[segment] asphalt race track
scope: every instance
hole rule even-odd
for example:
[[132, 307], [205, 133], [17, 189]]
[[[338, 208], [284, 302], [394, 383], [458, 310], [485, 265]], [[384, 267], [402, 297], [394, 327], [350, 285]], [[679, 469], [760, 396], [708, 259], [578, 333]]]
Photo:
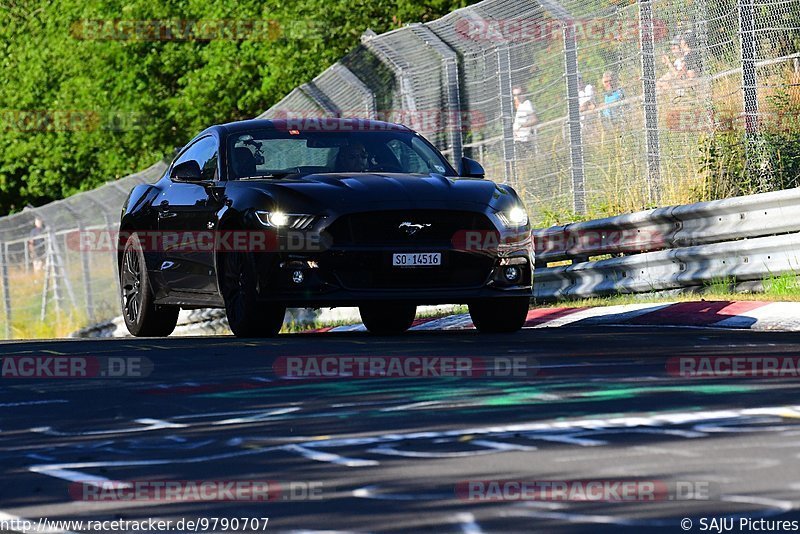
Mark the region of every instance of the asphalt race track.
[[[4, 367], [0, 427], [0, 518], [123, 519], [269, 518], [268, 532], [317, 531], [384, 532], [682, 532], [680, 520], [689, 518], [698, 532], [701, 518], [800, 520], [800, 398], [797, 378], [684, 378], [668, 372], [668, 360], [677, 356], [797, 355], [798, 334], [705, 329], [633, 327], [568, 327], [522, 331], [512, 335], [480, 336], [475, 332], [413, 332], [398, 338], [373, 337], [363, 333], [284, 335], [272, 340], [237, 340], [231, 337], [8, 342], [0, 344], [2, 356], [87, 356], [145, 362], [149, 377], [12, 378]], [[487, 373], [472, 377], [288, 379], [275, 375], [281, 357], [304, 356], [460, 356], [484, 362]], [[459, 490], [469, 481], [516, 480], [576, 481], [595, 480], [657, 481], [671, 490], [657, 501], [476, 500]], [[146, 481], [268, 481], [282, 490], [269, 501], [184, 502], [166, 499], [92, 500], [74, 489], [100, 482]], [[680, 485], [708, 490], [681, 499], [672, 489]], [[523, 362], [515, 376], [497, 376], [507, 361]]]

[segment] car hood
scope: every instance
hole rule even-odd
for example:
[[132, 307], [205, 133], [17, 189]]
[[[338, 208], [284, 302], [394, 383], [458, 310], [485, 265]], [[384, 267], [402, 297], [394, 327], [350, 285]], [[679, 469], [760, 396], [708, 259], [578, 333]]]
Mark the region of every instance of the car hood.
[[391, 173], [357, 173], [353, 174], [315, 174], [296, 179], [248, 181], [249, 185], [261, 188], [272, 197], [282, 209], [314, 209], [318, 211], [338, 211], [342, 209], [349, 211], [367, 211], [399, 208], [436, 209], [463, 209], [472, 210], [494, 204], [499, 198], [511, 194], [506, 188], [488, 180], [469, 178], [446, 177], [441, 175], [414, 175]]

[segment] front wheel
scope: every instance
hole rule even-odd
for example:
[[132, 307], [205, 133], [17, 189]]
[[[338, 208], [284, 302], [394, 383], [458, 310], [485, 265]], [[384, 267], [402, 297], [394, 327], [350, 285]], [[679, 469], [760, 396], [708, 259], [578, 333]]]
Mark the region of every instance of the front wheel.
[[230, 329], [236, 337], [249, 338], [256, 338], [273, 337], [278, 334], [282, 326], [286, 310], [285, 306], [275, 305], [265, 305], [257, 301], [257, 287], [255, 269], [253, 263], [247, 255], [241, 252], [231, 252], [224, 255], [222, 264], [221, 291], [225, 305], [226, 313]]
[[359, 309], [362, 321], [369, 332], [373, 334], [382, 335], [394, 335], [403, 333], [410, 328], [414, 320], [416, 313], [416, 305], [404, 303], [372, 303], [359, 306]]
[[469, 304], [469, 312], [476, 329], [482, 333], [505, 333], [514, 332], [522, 328], [526, 321], [529, 303], [529, 297], [507, 297], [480, 301]]
[[143, 250], [137, 234], [133, 233], [128, 238], [124, 246], [120, 271], [121, 304], [126, 327], [131, 334], [137, 337], [165, 337], [172, 333], [176, 326], [179, 312], [179, 308], [175, 306], [161, 306], [155, 305], [147, 271]]

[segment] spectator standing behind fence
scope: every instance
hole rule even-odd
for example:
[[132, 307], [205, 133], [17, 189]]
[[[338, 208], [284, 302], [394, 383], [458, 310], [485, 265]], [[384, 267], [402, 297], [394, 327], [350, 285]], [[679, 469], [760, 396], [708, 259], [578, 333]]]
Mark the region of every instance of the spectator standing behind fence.
[[700, 56], [697, 50], [694, 49], [694, 36], [692, 32], [688, 31], [681, 35], [679, 39], [679, 44], [683, 58], [683, 62], [685, 73], [685, 77], [688, 79], [693, 79], [699, 75], [700, 75], [702, 70]]
[[532, 103], [529, 98], [524, 98], [523, 89], [520, 87], [514, 87], [513, 92], [515, 115], [513, 125], [513, 132], [514, 140], [519, 143], [527, 144], [534, 141], [535, 131], [534, 129], [539, 120]]
[[582, 113], [594, 110], [596, 109], [595, 93], [594, 86], [590, 84], [585, 84], [580, 73], [577, 78], [578, 86], [579, 90], [578, 94], [579, 108]]
[[672, 57], [666, 54], [662, 56], [662, 62], [668, 69], [666, 73], [659, 78], [656, 84], [658, 90], [666, 90], [675, 82], [679, 80], [685, 79], [687, 74], [684, 50], [681, 45], [681, 41], [678, 37], [674, 37], [670, 44]]
[[604, 90], [604, 99], [603, 108], [601, 112], [602, 117], [606, 119], [615, 120], [621, 116], [621, 109], [617, 103], [623, 100], [625, 97], [624, 91], [619, 87], [617, 75], [611, 71], [605, 71], [602, 76], [602, 82]]
[[29, 234], [29, 238], [27, 244], [28, 250], [34, 271], [41, 271], [43, 267], [45, 254], [45, 247], [44, 224], [42, 219], [38, 217], [34, 217], [34, 225]]

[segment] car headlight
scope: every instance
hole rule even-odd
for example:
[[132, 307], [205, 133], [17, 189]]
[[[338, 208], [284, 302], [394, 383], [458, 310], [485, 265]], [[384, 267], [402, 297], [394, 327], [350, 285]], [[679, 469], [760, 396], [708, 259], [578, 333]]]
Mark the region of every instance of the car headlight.
[[299, 230], [306, 229], [312, 225], [316, 217], [309, 214], [289, 214], [279, 211], [256, 211], [256, 216], [261, 224], [265, 226], [277, 228], [287, 228]]
[[525, 210], [521, 206], [516, 206], [508, 210], [497, 212], [498, 217], [506, 228], [516, 228], [526, 226], [528, 223], [528, 216]]

